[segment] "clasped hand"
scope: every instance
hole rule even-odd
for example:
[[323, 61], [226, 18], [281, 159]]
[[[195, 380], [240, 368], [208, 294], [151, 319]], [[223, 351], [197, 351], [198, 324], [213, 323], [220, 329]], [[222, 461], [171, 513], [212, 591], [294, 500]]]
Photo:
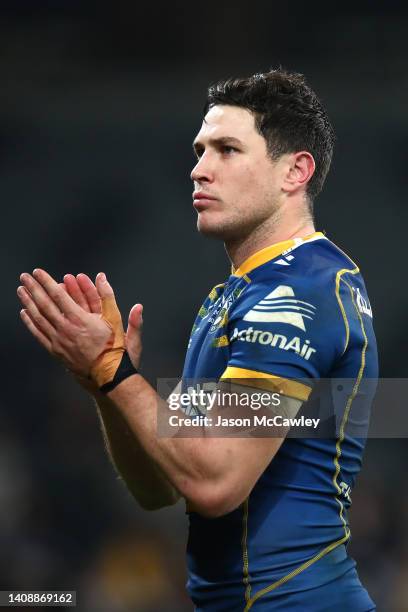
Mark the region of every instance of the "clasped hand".
[[52, 355], [61, 360], [68, 369], [82, 377], [91, 378], [99, 387], [112, 379], [126, 348], [136, 369], [139, 365], [141, 353], [142, 306], [136, 303], [129, 315], [129, 324], [126, 334], [124, 333], [121, 316], [115, 300], [114, 293], [103, 272], [97, 275], [95, 285], [86, 274], [64, 276], [64, 283], [57, 283], [45, 270], [37, 269], [31, 274], [23, 273], [20, 278], [22, 285], [16, 290], [24, 308], [20, 312], [21, 317], [26, 326], [39, 343]]

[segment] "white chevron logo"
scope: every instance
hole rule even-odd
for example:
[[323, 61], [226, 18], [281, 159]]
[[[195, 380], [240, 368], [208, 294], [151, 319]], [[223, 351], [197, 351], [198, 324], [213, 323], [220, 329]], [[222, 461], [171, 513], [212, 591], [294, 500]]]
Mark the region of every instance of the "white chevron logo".
[[288, 255], [274, 262], [274, 264], [280, 265], [289, 266], [291, 261], [295, 258], [294, 257], [293, 255]]
[[293, 290], [290, 286], [280, 285], [261, 300], [243, 317], [243, 320], [251, 322], [278, 322], [292, 325], [306, 331], [304, 319], [308, 319], [312, 320], [316, 311], [316, 307], [309, 303], [301, 300], [297, 300]]

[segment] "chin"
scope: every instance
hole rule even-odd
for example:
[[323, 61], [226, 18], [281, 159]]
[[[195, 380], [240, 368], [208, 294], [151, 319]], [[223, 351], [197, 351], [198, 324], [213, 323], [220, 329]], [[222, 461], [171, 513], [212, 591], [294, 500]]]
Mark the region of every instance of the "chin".
[[204, 222], [198, 218], [197, 224], [197, 228], [200, 233], [205, 236], [211, 238], [217, 239], [226, 242], [237, 239], [241, 234], [240, 228], [228, 226], [229, 225], [219, 223], [211, 222]]
[[257, 226], [257, 220], [242, 216], [232, 215], [228, 216], [218, 211], [204, 211], [198, 214], [197, 223], [197, 228], [200, 233], [206, 236], [222, 240], [225, 242], [236, 241], [244, 238]]
[[213, 220], [205, 220], [199, 216], [197, 220], [197, 229], [202, 235], [219, 239], [224, 240], [226, 235], [225, 229], [222, 225]]

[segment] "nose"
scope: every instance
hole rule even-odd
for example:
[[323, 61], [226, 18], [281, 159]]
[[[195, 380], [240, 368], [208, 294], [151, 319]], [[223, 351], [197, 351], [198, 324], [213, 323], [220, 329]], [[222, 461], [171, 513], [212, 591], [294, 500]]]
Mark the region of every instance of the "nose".
[[198, 183], [203, 182], [213, 182], [213, 170], [212, 165], [207, 152], [205, 152], [199, 159], [197, 163], [193, 169], [190, 176], [193, 181]]

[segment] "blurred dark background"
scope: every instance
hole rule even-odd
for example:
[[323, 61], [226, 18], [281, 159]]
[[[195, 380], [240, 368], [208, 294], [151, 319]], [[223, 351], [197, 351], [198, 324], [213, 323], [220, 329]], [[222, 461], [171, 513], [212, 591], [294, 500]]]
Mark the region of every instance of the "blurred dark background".
[[[105, 454], [93, 403], [31, 338], [18, 318], [19, 304], [15, 294], [19, 273], [41, 266], [60, 279], [64, 273], [105, 271], [115, 289], [124, 317], [137, 300], [145, 304], [143, 372], [154, 385], [156, 377], [177, 377], [181, 372], [186, 344], [195, 313], [211, 287], [224, 279], [230, 270], [222, 245], [196, 234], [189, 175], [194, 162], [190, 143], [198, 130], [207, 85], [221, 77], [243, 76], [278, 66], [303, 72], [325, 103], [337, 132], [335, 159], [323, 193], [316, 202], [317, 224], [362, 267], [372, 303], [383, 377], [407, 377], [408, 291], [406, 284], [406, 139], [408, 135], [408, 12], [394, 2], [324, 3], [223, 2], [189, 3], [97, 3], [56, 0], [20, 1], [0, 3], [0, 187], [3, 215], [2, 249], [4, 306], [2, 312], [3, 374], [0, 431], [0, 589], [77, 589], [79, 611], [136, 612], [187, 611], [193, 608], [184, 592], [186, 524], [183, 505], [150, 514], [139, 509], [115, 475]], [[351, 552], [358, 562], [360, 574], [380, 610], [396, 612], [408, 611], [407, 452], [406, 440], [369, 440], [364, 465], [353, 499]]]

